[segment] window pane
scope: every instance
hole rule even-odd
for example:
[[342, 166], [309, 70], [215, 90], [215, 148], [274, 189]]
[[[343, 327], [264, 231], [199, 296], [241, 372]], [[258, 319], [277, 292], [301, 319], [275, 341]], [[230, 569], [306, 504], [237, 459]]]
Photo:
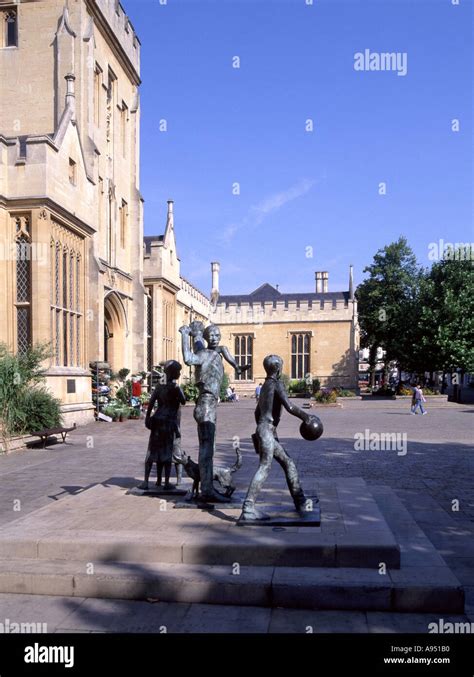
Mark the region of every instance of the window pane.
[[69, 347], [70, 363], [72, 367], [75, 361], [74, 356], [74, 325], [75, 325], [74, 321], [74, 317], [72, 313], [69, 314]]
[[72, 310], [74, 307], [74, 258], [71, 254], [70, 260], [69, 273], [69, 308]]
[[293, 334], [292, 336], [291, 343], [291, 349], [293, 354], [296, 353], [296, 335]]
[[26, 238], [22, 237], [16, 242], [16, 254], [17, 258], [16, 263], [16, 284], [17, 288], [16, 292], [17, 298], [17, 302], [30, 302], [30, 275], [29, 244]]
[[11, 14], [7, 19], [7, 46], [17, 46], [17, 22], [15, 14]]
[[237, 357], [240, 353], [240, 345], [239, 338], [237, 335], [234, 340], [234, 348], [235, 356]]
[[18, 353], [23, 354], [27, 351], [30, 345], [30, 341], [31, 337], [30, 332], [30, 311], [29, 307], [21, 307], [17, 309], [17, 347]]
[[308, 334], [306, 334], [304, 338], [304, 351], [305, 353], [309, 353], [310, 347], [309, 349], [310, 343], [310, 335]]
[[67, 253], [63, 253], [63, 278], [62, 282], [63, 286], [63, 292], [62, 297], [63, 299], [62, 304], [63, 302], [63, 307], [66, 308], [67, 306], [67, 262], [68, 256], [67, 258]]
[[59, 245], [56, 246], [55, 265], [55, 304], [59, 307], [60, 299], [60, 252]]
[[292, 363], [291, 370], [291, 378], [297, 378], [297, 373], [296, 366], [297, 360], [296, 355], [292, 355], [292, 360], [291, 365]]
[[80, 260], [78, 257], [76, 260], [76, 309], [79, 313], [80, 307]]
[[61, 329], [60, 316], [60, 311], [56, 311], [55, 315], [55, 351], [56, 365], [60, 365], [60, 333]]
[[63, 311], [63, 365], [66, 366], [68, 365], [68, 334], [67, 313]]
[[80, 317], [76, 315], [76, 363], [79, 367], [81, 363], [80, 352]]

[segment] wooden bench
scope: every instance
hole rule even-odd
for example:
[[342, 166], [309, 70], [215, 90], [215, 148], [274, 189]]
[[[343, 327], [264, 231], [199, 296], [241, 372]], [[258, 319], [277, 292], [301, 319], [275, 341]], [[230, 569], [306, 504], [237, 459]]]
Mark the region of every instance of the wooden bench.
[[48, 429], [44, 429], [40, 431], [31, 432], [30, 435], [39, 437], [43, 443], [43, 448], [45, 448], [47, 440], [49, 437], [60, 434], [62, 437], [62, 442], [65, 443], [66, 439], [68, 433], [76, 429], [76, 424], [74, 423], [73, 427], [66, 428], [64, 427], [60, 427]]

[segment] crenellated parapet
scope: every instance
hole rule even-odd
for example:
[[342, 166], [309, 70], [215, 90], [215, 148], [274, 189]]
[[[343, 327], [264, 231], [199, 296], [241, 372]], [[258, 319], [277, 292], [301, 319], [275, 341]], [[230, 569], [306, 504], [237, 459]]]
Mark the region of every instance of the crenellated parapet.
[[125, 54], [138, 77], [140, 70], [140, 42], [131, 22], [124, 9], [118, 0], [86, 0], [86, 4], [96, 23], [100, 25], [102, 29], [113, 35], [116, 43]]
[[212, 321], [218, 324], [247, 324], [251, 323], [258, 324], [266, 323], [303, 322], [348, 321], [352, 320], [353, 312], [353, 303], [345, 292], [334, 294], [322, 294], [317, 298], [290, 299], [277, 301], [259, 301], [255, 302], [226, 300], [218, 302], [215, 310], [211, 316]]

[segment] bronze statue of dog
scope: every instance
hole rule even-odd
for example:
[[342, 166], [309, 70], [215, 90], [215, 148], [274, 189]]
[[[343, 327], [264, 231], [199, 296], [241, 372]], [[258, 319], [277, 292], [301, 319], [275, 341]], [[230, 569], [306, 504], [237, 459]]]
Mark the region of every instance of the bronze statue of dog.
[[[242, 455], [239, 447], [235, 448], [237, 458], [233, 466], [229, 468], [215, 467], [213, 473], [213, 480], [219, 484], [222, 491], [218, 492], [230, 499], [235, 489], [232, 476], [242, 465]], [[200, 477], [199, 465], [194, 461], [183, 450], [180, 456], [173, 454], [173, 462], [178, 465], [182, 465], [187, 476], [193, 480], [191, 492], [191, 498], [197, 498], [199, 493]]]

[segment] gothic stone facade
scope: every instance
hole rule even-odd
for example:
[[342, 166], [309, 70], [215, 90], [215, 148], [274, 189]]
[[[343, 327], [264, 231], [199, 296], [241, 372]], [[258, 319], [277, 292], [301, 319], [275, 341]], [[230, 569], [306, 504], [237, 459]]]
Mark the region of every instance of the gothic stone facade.
[[113, 368], [142, 369], [145, 359], [145, 291], [143, 285], [143, 254], [142, 200], [139, 191], [139, 123], [140, 45], [133, 28], [119, 3], [112, 0], [82, 0], [66, 3], [62, 0], [34, 0], [11, 3], [0, 1], [1, 32], [0, 51], [0, 80], [3, 86], [0, 113], [0, 284], [5, 321], [0, 324], [0, 340], [14, 350], [24, 350], [30, 342], [50, 341], [53, 355], [47, 370], [47, 381], [53, 392], [63, 400], [66, 421], [83, 422], [92, 418], [89, 362], [108, 359]]

